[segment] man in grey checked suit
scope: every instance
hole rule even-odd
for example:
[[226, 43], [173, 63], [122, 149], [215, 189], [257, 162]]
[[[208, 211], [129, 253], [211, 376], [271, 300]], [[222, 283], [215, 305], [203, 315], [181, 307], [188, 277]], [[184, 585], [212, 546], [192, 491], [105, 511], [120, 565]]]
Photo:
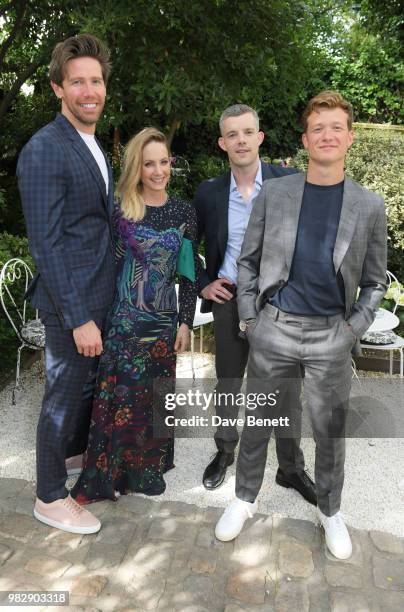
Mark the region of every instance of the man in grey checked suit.
[[25, 216], [30, 249], [38, 272], [28, 291], [33, 305], [38, 308], [46, 331], [46, 386], [37, 432], [37, 498], [33, 514], [37, 519], [53, 527], [76, 533], [94, 533], [100, 529], [100, 522], [89, 512], [78, 505], [68, 494], [66, 487], [66, 458], [78, 456], [86, 449], [92, 402], [92, 396], [98, 358], [102, 350], [102, 331], [106, 315], [113, 298], [115, 283], [115, 266], [111, 218], [113, 207], [113, 188], [111, 166], [94, 135], [96, 123], [105, 107], [106, 83], [110, 71], [109, 52], [96, 37], [85, 34], [70, 38], [55, 46], [49, 71], [52, 88], [61, 102], [61, 112], [56, 119], [34, 135], [21, 152], [17, 169], [19, 188]]
[[[344, 174], [344, 159], [353, 139], [351, 105], [336, 92], [324, 91], [310, 101], [303, 115], [304, 132], [302, 140], [309, 157], [307, 174], [298, 174], [265, 182], [253, 208], [238, 263], [238, 305], [240, 317], [246, 324], [250, 347], [248, 371], [248, 391], [280, 392], [281, 398], [297, 364], [304, 370], [304, 389], [316, 443], [315, 472], [319, 518], [325, 531], [326, 544], [333, 555], [340, 559], [347, 559], [353, 550], [350, 537], [340, 512], [341, 493], [343, 488], [345, 449], [344, 426], [351, 381], [351, 351], [359, 349], [359, 339], [371, 324], [386, 288], [386, 219], [383, 198], [361, 187]], [[237, 465], [236, 496], [216, 526], [216, 536], [222, 540], [231, 540], [240, 532], [246, 519], [254, 513], [263, 477], [271, 423], [266, 427], [244, 426]], [[279, 416], [267, 406], [256, 411], [256, 416], [261, 418]]]

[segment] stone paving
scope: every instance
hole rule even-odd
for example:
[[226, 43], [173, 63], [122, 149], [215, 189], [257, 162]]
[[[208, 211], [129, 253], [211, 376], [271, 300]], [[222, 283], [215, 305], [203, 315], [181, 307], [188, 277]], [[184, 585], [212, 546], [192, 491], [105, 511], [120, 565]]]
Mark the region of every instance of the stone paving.
[[64, 590], [70, 593], [70, 607], [27, 607], [26, 610], [87, 610], [140, 612], [146, 610], [200, 612], [348, 612], [402, 612], [404, 608], [404, 541], [385, 532], [351, 530], [354, 548], [352, 558], [345, 562], [337, 561], [326, 552], [323, 535], [318, 526], [310, 522], [274, 516], [256, 515], [234, 542], [222, 543], [213, 538], [214, 525], [223, 510], [216, 508], [203, 509], [180, 502], [158, 502], [139, 496], [122, 496], [118, 502], [99, 502], [91, 508], [104, 524], [99, 534], [87, 536], [70, 534], [46, 527], [32, 517], [34, 494], [33, 484], [21, 479], [0, 479], [0, 590]]

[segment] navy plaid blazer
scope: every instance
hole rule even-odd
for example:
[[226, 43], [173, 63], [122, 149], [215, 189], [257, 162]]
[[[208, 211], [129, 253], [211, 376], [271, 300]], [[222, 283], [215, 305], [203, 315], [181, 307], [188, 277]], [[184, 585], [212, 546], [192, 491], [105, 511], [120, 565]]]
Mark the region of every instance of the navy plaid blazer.
[[93, 318], [91, 311], [106, 307], [112, 302], [115, 286], [115, 269], [112, 220], [113, 200], [113, 187], [111, 166], [106, 158], [109, 176], [109, 187], [107, 196], [104, 179], [91, 152], [73, 125], [63, 115], [58, 114], [55, 120], [37, 132], [24, 147], [19, 157], [17, 168], [18, 183], [26, 222], [30, 250], [38, 272], [26, 293], [35, 307], [58, 315], [65, 329], [73, 329]]

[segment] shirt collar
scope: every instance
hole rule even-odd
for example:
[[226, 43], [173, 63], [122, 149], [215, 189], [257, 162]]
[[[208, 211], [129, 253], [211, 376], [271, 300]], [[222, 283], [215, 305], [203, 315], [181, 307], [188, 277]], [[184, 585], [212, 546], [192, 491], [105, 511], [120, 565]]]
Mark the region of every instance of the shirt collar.
[[[258, 191], [261, 189], [263, 180], [262, 179], [262, 168], [261, 161], [260, 161], [257, 172], [255, 178], [255, 186]], [[233, 191], [237, 190], [237, 185], [232, 171], [231, 173], [230, 188], [230, 192], [235, 192]]]
[[255, 179], [255, 184], [258, 190], [260, 190], [262, 186], [263, 179], [262, 178], [262, 167], [261, 160], [259, 164], [259, 165]]

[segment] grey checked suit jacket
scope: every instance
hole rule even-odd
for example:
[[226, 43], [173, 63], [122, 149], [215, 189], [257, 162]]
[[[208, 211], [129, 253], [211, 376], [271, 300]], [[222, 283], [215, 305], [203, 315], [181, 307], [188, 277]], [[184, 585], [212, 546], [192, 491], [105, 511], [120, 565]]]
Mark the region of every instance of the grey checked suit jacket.
[[[238, 261], [238, 306], [240, 319], [256, 318], [267, 298], [274, 295], [288, 280], [294, 253], [298, 224], [306, 176], [302, 173], [265, 181], [254, 205]], [[359, 339], [372, 323], [381, 300], [386, 290], [387, 236], [385, 207], [382, 197], [365, 189], [349, 178], [345, 177], [343, 201], [340, 219], [333, 256], [335, 272], [341, 271], [345, 289], [345, 317], [358, 339], [354, 352], [359, 353]]]
[[34, 306], [44, 311], [57, 314], [65, 329], [73, 329], [93, 318], [92, 311], [107, 308], [113, 298], [115, 286], [115, 266], [112, 223], [113, 201], [113, 187], [111, 166], [106, 158], [109, 175], [109, 187], [107, 195], [104, 179], [90, 150], [72, 124], [63, 115], [58, 114], [55, 120], [37, 132], [24, 147], [20, 155], [17, 168], [18, 182], [27, 228], [30, 250], [38, 272], [27, 292]]

